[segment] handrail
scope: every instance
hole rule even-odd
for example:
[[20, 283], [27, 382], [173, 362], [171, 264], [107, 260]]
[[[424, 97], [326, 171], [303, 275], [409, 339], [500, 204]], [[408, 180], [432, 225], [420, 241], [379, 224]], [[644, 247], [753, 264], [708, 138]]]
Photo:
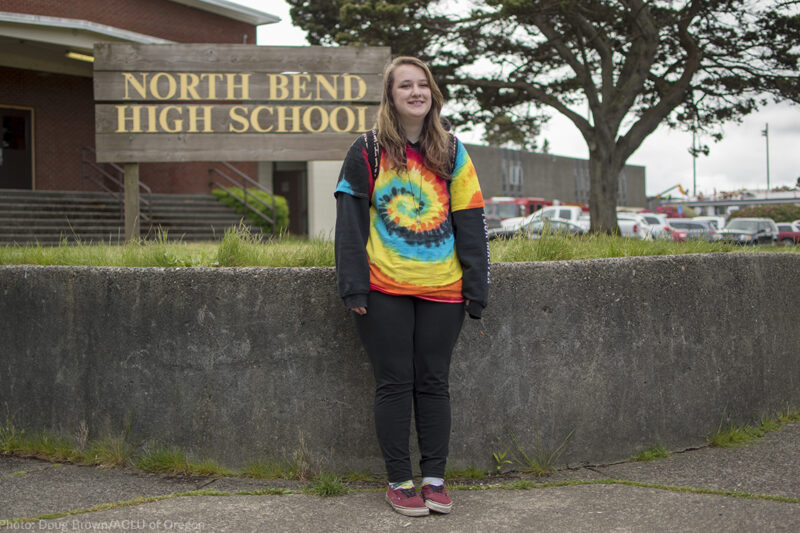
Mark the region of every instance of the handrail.
[[[121, 217], [124, 218], [124, 180], [117, 177], [95, 162], [92, 156], [97, 153], [92, 147], [84, 146], [81, 150], [82, 178], [82, 188], [86, 191], [86, 180], [91, 181], [113, 197], [115, 201], [119, 201], [120, 207]], [[140, 199], [141, 205], [146, 208], [146, 213], [139, 213], [143, 222], [152, 222], [152, 191], [150, 187], [139, 181], [139, 188], [145, 192], [146, 196]], [[115, 191], [108, 187], [104, 181], [97, 178], [90, 173], [86, 171], [87, 167], [91, 168], [102, 176], [116, 185], [119, 190]], [[115, 163], [105, 163], [120, 175], [124, 176], [124, 169]]]
[[[223, 166], [234, 173], [243, 180], [243, 183], [234, 179], [224, 172], [211, 166], [208, 170], [209, 174], [209, 187], [213, 189], [214, 185], [228, 193], [230, 197], [241, 203], [244, 207], [246, 213], [251, 212], [253, 213], [271, 225], [273, 234], [277, 230], [276, 223], [276, 213], [275, 198], [273, 193], [262, 185], [245, 174], [235, 167], [226, 162], [218, 162]], [[232, 190], [221, 183], [210, 178], [214, 173], [225, 179], [229, 185], [239, 188], [242, 192], [242, 199], [232, 194]], [[252, 187], [269, 195], [272, 200], [271, 204], [264, 201], [256, 195], [249, 193], [245, 184], [250, 184]], [[272, 218], [266, 215], [254, 206], [248, 203], [248, 196], [263, 206], [271, 210]]]

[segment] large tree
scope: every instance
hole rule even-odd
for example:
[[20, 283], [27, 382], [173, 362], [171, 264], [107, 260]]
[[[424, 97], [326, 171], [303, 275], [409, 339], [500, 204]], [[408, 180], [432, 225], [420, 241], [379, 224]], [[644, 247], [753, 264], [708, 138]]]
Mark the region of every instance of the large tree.
[[410, 0], [289, 0], [293, 22], [308, 31], [311, 44], [390, 45], [394, 54], [414, 54], [429, 62], [448, 95], [461, 104], [458, 122], [491, 124], [503, 139], [519, 139], [508, 125], [512, 122], [527, 136], [536, 134], [535, 110], [546, 106], [566, 116], [578, 129], [588, 145], [590, 157], [590, 208], [593, 231], [616, 232], [616, 203], [618, 195], [618, 177], [628, 158], [660, 124], [707, 131], [719, 138], [721, 123], [738, 120], [765, 104], [768, 98], [800, 102], [800, 1], [731, 0], [472, 0], [470, 11], [458, 10], [461, 2]]

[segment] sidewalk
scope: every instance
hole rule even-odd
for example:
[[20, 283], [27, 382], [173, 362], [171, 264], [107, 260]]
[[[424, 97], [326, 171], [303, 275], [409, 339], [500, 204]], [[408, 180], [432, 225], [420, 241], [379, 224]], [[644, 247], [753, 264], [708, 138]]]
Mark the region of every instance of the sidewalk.
[[[417, 518], [404, 517], [391, 511], [378, 489], [329, 498], [297, 494], [275, 495], [237, 495], [270, 487], [301, 489], [302, 483], [242, 479], [173, 478], [133, 471], [64, 465], [0, 456], [0, 521], [23, 518], [35, 519], [6, 525], [6, 529], [35, 531], [136, 530], [228, 532], [316, 531], [335, 532], [376, 531], [535, 531], [539, 532], [630, 531], [800, 531], [800, 424], [795, 423], [766, 435], [762, 440], [734, 449], [705, 448], [646, 463], [635, 462], [561, 472], [541, 482], [557, 483], [575, 480], [584, 483], [519, 490], [453, 490], [454, 513]], [[41, 519], [46, 514], [85, 510], [103, 505], [102, 509], [54, 519]], [[175, 496], [193, 490], [220, 491], [227, 495]], [[135, 501], [152, 497], [152, 501]]]

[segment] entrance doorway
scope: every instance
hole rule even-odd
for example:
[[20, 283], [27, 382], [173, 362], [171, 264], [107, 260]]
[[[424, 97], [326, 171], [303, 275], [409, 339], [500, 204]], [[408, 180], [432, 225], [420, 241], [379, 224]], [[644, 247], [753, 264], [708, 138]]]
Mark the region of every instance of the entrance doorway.
[[289, 232], [295, 235], [308, 235], [308, 195], [306, 163], [276, 162], [273, 175], [273, 192], [287, 199], [289, 210]]
[[7, 189], [33, 189], [32, 110], [16, 108], [8, 108], [0, 107], [0, 188]]

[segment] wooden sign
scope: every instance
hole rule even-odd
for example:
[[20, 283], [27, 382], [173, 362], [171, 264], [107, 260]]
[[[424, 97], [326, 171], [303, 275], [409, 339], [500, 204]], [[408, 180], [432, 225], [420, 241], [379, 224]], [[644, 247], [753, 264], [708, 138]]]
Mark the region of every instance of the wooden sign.
[[258, 161], [341, 159], [357, 134], [374, 127], [382, 89], [381, 74], [390, 57], [390, 49], [383, 47], [268, 47], [249, 45], [208, 44], [178, 44], [156, 45], [104, 43], [95, 45], [94, 81], [97, 161], [103, 162]]

